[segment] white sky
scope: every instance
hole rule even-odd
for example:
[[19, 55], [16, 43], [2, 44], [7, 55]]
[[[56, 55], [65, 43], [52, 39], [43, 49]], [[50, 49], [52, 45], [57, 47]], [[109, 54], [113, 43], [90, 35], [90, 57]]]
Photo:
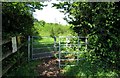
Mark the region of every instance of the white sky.
[[48, 23], [59, 23], [65, 25], [68, 23], [63, 19], [65, 16], [63, 13], [59, 12], [59, 10], [54, 7], [53, 8], [51, 3], [55, 2], [56, 3], [58, 2], [55, 0], [50, 1], [52, 2], [44, 2], [44, 3], [49, 5], [45, 7], [44, 6], [43, 10], [35, 10], [37, 11], [33, 13], [33, 15], [36, 19], [41, 20], [43, 20]]

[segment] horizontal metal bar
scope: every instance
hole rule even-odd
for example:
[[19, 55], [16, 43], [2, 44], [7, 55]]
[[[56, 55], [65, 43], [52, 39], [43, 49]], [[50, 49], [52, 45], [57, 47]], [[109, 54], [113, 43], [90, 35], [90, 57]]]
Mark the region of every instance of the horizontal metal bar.
[[59, 38], [78, 38], [78, 36], [59, 36]]
[[[81, 50], [74, 52], [72, 52], [68, 51], [70, 52], [65, 51], [61, 51], [60, 53], [79, 53], [79, 54], [83, 53], [87, 53], [88, 52], [80, 51]], [[56, 51], [58, 52], [60, 51]]]
[[47, 47], [35, 48], [33, 46], [33, 49], [37, 49], [48, 48], [55, 48], [53, 47]]
[[59, 65], [62, 66], [78, 66], [76, 65]]
[[70, 60], [74, 60], [72, 61], [76, 60], [74, 61], [79, 60], [80, 61], [81, 60], [85, 60], [87, 58], [81, 58], [77, 59], [57, 59], [59, 60], [57, 61], [64, 60], [62, 61], [67, 60], [69, 61]]
[[66, 60], [71, 61], [75, 61], [80, 59], [59, 59], [62, 61]]
[[[77, 36], [60, 36], [58, 37], [55, 38], [87, 38], [89, 37]], [[33, 36], [31, 37], [35, 37], [48, 38], [52, 38], [54, 37], [46, 36]]]
[[85, 45], [89, 43], [82, 42], [82, 43], [77, 44], [67, 43], [69, 44], [65, 43], [64, 44], [62, 43], [59, 45]]
[[70, 53], [74, 54], [77, 53], [81, 53], [79, 52], [60, 52], [63, 53]]
[[34, 38], [52, 38], [54, 37], [46, 36], [31, 36]]
[[78, 44], [59, 44], [62, 45], [73, 45], [71, 46], [76, 45], [80, 45]]
[[32, 58], [32, 60], [36, 60], [44, 58], [48, 58], [49, 57], [49, 58], [54, 56], [45, 56], [47, 57], [44, 57]]
[[77, 36], [59, 36], [59, 38], [87, 38], [89, 37]]
[[35, 55], [45, 54], [50, 53], [54, 53], [54, 51], [52, 52], [44, 52], [32, 54], [32, 56]]
[[37, 41], [33, 42], [33, 44], [44, 44], [46, 45], [50, 44], [54, 44], [54, 41], [53, 43], [49, 43], [41, 42], [35, 42]]

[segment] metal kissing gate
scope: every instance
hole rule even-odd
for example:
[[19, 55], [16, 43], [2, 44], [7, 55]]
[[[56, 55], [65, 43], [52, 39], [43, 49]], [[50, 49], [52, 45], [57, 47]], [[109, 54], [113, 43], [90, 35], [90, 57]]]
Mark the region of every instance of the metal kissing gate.
[[31, 57], [32, 60], [42, 58], [46, 58], [55, 56], [55, 54], [53, 53], [57, 52], [56, 57], [58, 58], [59, 68], [62, 66], [67, 66], [65, 65], [73, 66], [78, 64], [81, 59], [85, 59], [83, 58], [81, 58], [81, 54], [85, 53], [86, 51], [87, 53], [87, 37], [71, 36], [67, 36], [51, 37], [46, 37], [32, 36], [30, 37], [29, 35], [28, 40], [28, 59], [30, 59]]
[[55, 43], [56, 37], [44, 37], [36, 36], [32, 36], [30, 37], [29, 35], [28, 39], [29, 43], [28, 44], [28, 59], [32, 59], [32, 60], [44, 58], [53, 57], [54, 55], [55, 50], [56, 46], [55, 48]]
[[85, 53], [86, 51], [87, 53], [87, 37], [72, 36], [60, 36], [59, 39], [59, 68], [62, 66], [68, 66], [66, 65], [70, 66], [74, 66], [78, 65], [79, 61], [83, 59], [84, 59], [86, 58], [81, 58], [81, 55]]

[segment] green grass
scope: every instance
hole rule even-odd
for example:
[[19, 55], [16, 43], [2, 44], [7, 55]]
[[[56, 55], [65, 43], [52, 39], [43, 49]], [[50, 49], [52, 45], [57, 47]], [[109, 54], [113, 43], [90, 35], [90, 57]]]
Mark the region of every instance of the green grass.
[[34, 61], [30, 61], [28, 64], [27, 62], [23, 64], [18, 67], [15, 68], [8, 72], [6, 76], [9, 76], [7, 77], [12, 76], [39, 76], [38, 72], [35, 70], [37, 65], [41, 64], [41, 61], [40, 60], [36, 60]]
[[92, 62], [83, 60], [81, 61], [80, 61], [78, 66], [71, 67], [69, 66], [64, 67], [64, 68], [62, 69], [66, 71], [61, 73], [65, 76], [76, 76], [76, 78], [81, 76], [84, 77], [82, 76], [90, 78], [96, 77], [95, 78], [99, 76], [100, 77], [117, 77], [118, 75], [114, 70], [106, 69], [108, 68], [99, 67], [96, 62], [96, 64], [92, 64], [90, 63]]
[[51, 37], [47, 37], [49, 38], [43, 38], [37, 42], [48, 44], [50, 44], [54, 43], [54, 39]]
[[46, 38], [38, 39], [34, 39], [33, 37], [34, 42], [33, 43], [33, 47], [36, 48], [42, 48], [53, 47], [54, 43], [54, 39], [50, 37]]
[[65, 36], [72, 35], [73, 34], [73, 30], [70, 29], [70, 26], [66, 26], [58, 24], [53, 24], [47, 23], [43, 26], [42, 26], [37, 22], [35, 22], [34, 27], [35, 30], [34, 31], [38, 32], [38, 35], [41, 36]]

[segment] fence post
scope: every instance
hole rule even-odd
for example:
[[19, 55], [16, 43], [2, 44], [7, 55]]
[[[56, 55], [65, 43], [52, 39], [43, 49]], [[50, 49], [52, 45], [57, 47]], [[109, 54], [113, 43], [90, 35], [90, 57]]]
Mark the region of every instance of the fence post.
[[79, 58], [80, 46], [80, 37], [78, 35], [78, 44], [77, 48], [78, 46], [77, 58], [77, 66], [79, 62]]
[[61, 61], [60, 55], [61, 57], [60, 45], [60, 36], [59, 39], [59, 52], [58, 50], [59, 54], [59, 69], [61, 65], [60, 62], [61, 62], [60, 59]]
[[56, 46], [56, 36], [54, 36], [54, 51], [56, 52], [57, 51]]
[[[2, 77], [2, 24], [0, 24], [0, 78]], [[0, 11], [1, 13], [2, 9], [1, 6], [2, 8], [2, 3], [0, 3]], [[2, 20], [0, 16], [0, 22]], [[1, 14], [0, 14], [1, 17], [3, 15]]]
[[30, 61], [30, 36], [28, 36], [28, 61]]
[[85, 52], [87, 52], [87, 42], [88, 44], [87, 39], [89, 38], [85, 37]]

